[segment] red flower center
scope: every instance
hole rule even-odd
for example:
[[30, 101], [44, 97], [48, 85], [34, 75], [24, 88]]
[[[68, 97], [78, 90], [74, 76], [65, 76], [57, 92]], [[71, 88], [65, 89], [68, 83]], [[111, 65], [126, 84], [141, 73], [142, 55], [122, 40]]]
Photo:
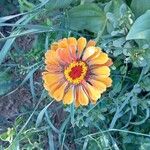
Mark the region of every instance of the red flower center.
[[75, 62], [75, 61], [71, 63], [70, 63], [68, 67], [64, 70], [64, 74], [67, 80], [72, 83], [75, 84], [79, 84], [85, 77], [88, 69], [86, 64], [84, 63], [86, 62], [79, 61]]
[[83, 71], [83, 70], [82, 66], [74, 66], [76, 67], [71, 68], [71, 73], [70, 71], [69, 76], [73, 79], [79, 78], [81, 75]]

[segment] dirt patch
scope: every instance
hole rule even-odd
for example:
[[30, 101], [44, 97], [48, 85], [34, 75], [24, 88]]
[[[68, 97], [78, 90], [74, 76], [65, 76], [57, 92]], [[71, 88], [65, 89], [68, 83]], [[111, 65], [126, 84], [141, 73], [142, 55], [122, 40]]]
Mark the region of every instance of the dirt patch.
[[16, 39], [16, 43], [17, 43], [19, 49], [25, 51], [31, 50], [32, 49], [35, 38], [33, 35], [28, 35], [30, 36], [26, 35], [28, 36], [22, 36]]
[[32, 97], [29, 91], [29, 90], [24, 87], [23, 87], [19, 89], [15, 92], [5, 97], [6, 96], [1, 97], [0, 100], [0, 126], [2, 126], [9, 123], [9, 122], [14, 120], [17, 115], [19, 114], [19, 110], [22, 106], [29, 105], [31, 103], [31, 99]]

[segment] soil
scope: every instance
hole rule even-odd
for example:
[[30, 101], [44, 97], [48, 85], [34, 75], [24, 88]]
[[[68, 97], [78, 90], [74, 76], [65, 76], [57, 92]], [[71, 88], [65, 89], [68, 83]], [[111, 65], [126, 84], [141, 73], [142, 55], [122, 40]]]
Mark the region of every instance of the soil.
[[35, 39], [36, 38], [32, 35], [27, 36], [29, 35], [25, 36], [22, 36], [16, 39], [16, 41], [18, 48], [22, 51], [27, 51], [31, 50]]
[[[31, 99], [32, 97], [29, 91], [29, 90], [24, 87], [23, 87], [19, 89], [13, 93], [7, 96], [1, 96], [0, 99], [0, 129], [2, 126], [4, 131], [4, 126], [6, 129], [8, 125], [9, 126], [14, 120], [19, 113], [19, 109], [23, 106], [25, 105], [29, 105], [31, 103]], [[1, 130], [0, 132], [2, 132]]]

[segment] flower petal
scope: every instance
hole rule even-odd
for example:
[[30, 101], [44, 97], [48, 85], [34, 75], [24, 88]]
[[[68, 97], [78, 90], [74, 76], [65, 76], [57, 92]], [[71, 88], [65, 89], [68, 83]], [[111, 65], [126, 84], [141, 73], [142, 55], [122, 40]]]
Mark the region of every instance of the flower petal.
[[66, 82], [65, 79], [64, 79], [62, 74], [50, 74], [49, 72], [45, 72], [41, 75], [44, 75], [42, 77], [44, 81], [44, 88], [48, 91], [50, 96], [53, 97], [54, 97], [54, 94], [53, 93], [62, 86], [62, 83]]
[[98, 79], [102, 78], [105, 78], [109, 76], [110, 75], [110, 71], [109, 67], [105, 66], [100, 66], [102, 67], [97, 67], [90, 71], [93, 73], [98, 77], [100, 78]]
[[72, 58], [72, 60], [76, 60], [77, 58], [77, 53], [76, 55], [77, 47], [73, 45], [71, 46], [69, 46], [69, 50]]
[[44, 83], [44, 85], [43, 83], [44, 87], [48, 92], [51, 97], [53, 97], [53, 93], [59, 86], [60, 88], [60, 83], [55, 83], [51, 85], [49, 84]]
[[112, 79], [109, 77], [105, 78], [101, 78], [100, 81], [104, 83], [107, 87], [110, 87], [112, 84]]
[[56, 42], [55, 42], [51, 44], [51, 50], [52, 50], [56, 51], [58, 47], [58, 43]]
[[74, 45], [72, 46], [75, 46], [77, 45], [77, 41], [76, 38], [72, 37], [69, 37], [68, 40], [68, 45], [70, 46]]
[[42, 77], [44, 81], [47, 85], [51, 85], [55, 83], [57, 83], [63, 79], [63, 75], [61, 74], [52, 74], [48, 72], [43, 72]]
[[75, 107], [79, 107], [80, 105], [79, 101], [77, 100], [79, 99], [75, 99]]
[[45, 66], [45, 70], [46, 70], [50, 73], [61, 73], [63, 68], [61, 67], [63, 66], [57, 65], [53, 65], [49, 64], [51, 65], [47, 65]]
[[91, 79], [89, 82], [93, 85], [92, 86], [96, 87], [99, 91], [101, 93], [105, 92], [106, 90], [106, 86], [103, 82], [96, 80]]
[[57, 56], [56, 52], [52, 50], [48, 50], [45, 54], [45, 63], [48, 64], [54, 64], [59, 65], [58, 57]]
[[82, 37], [78, 39], [77, 43], [78, 53], [78, 57], [80, 57], [81, 56], [83, 51], [86, 46], [87, 42], [85, 38]]
[[61, 101], [64, 95], [64, 92], [68, 84], [67, 80], [66, 82], [61, 85], [61, 86], [56, 89], [55, 90], [53, 94], [52, 92], [53, 97], [58, 101]]
[[96, 104], [97, 100], [93, 101], [95, 100], [90, 100], [92, 104]]
[[76, 98], [78, 102], [82, 105], [88, 105], [89, 101], [89, 99], [86, 94], [81, 85], [79, 85], [76, 90]]
[[98, 56], [94, 59], [90, 61], [90, 64], [94, 65], [101, 64], [105, 64], [108, 60], [109, 59], [107, 54], [102, 52], [98, 55], [100, 56]]
[[107, 62], [106, 61], [105, 66], [109, 66], [108, 67], [112, 65], [113, 63], [111, 58], [109, 58]]
[[69, 52], [70, 51], [72, 58], [72, 60], [76, 60], [77, 58], [76, 52], [77, 48], [77, 40], [73, 37], [69, 37], [71, 38], [68, 38]]
[[57, 53], [61, 60], [66, 63], [66, 62], [69, 63], [71, 62], [71, 57], [69, 49], [68, 40], [65, 38], [63, 39], [58, 42], [58, 46]]
[[84, 88], [88, 94], [91, 100], [96, 101], [101, 97], [101, 94], [99, 90], [95, 87], [91, 85], [87, 82], [85, 80], [84, 84], [83, 82]]
[[73, 102], [74, 98], [74, 86], [70, 87], [66, 93], [63, 98], [63, 103], [66, 104], [71, 104]]
[[94, 46], [96, 45], [96, 42], [94, 40], [90, 40], [87, 44], [87, 47]]
[[58, 47], [61, 48], [67, 49], [68, 47], [68, 42], [66, 38], [63, 39], [59, 41], [58, 42]]
[[86, 48], [83, 54], [82, 60], [83, 59], [85, 62], [88, 58], [89, 59], [95, 55], [97, 55], [98, 51], [99, 50], [95, 47], [91, 46], [87, 48]]
[[58, 55], [62, 61], [66, 63], [70, 63], [71, 62], [71, 58], [70, 53], [68, 48], [64, 49], [65, 48], [58, 48], [57, 51]]

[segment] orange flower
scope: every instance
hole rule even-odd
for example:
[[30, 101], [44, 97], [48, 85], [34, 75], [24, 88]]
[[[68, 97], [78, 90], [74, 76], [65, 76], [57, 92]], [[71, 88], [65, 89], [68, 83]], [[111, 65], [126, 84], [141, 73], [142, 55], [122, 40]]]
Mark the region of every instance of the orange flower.
[[106, 88], [111, 86], [112, 82], [110, 75], [110, 71], [109, 66], [113, 64], [111, 60], [106, 53], [102, 52], [99, 47], [95, 47], [96, 43], [91, 40], [87, 43], [86, 39], [82, 37], [77, 40], [71, 37], [67, 39], [65, 38], [52, 44], [51, 49], [46, 52], [45, 56], [46, 70], [43, 74], [44, 86], [47, 91], [48, 91], [49, 95], [58, 101], [62, 100], [64, 104], [70, 104], [74, 102], [76, 106], [83, 105], [88, 105], [89, 102], [95, 103], [100, 98], [102, 93], [106, 91]]

